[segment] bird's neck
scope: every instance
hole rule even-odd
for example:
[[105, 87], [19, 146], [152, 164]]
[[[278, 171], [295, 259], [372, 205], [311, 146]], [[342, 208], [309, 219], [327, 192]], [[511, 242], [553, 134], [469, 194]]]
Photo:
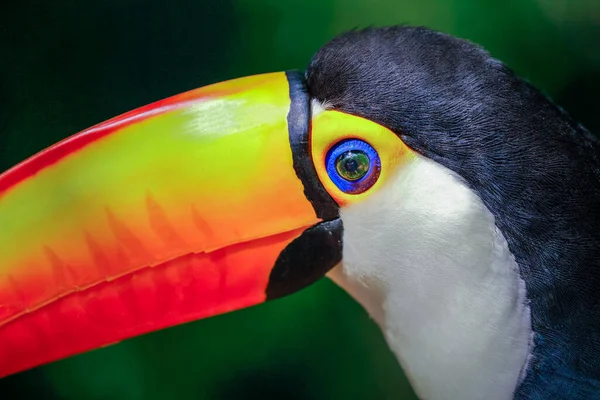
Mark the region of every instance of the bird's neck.
[[501, 232], [496, 228], [493, 217], [475, 193], [449, 171], [428, 159], [417, 157], [411, 165], [401, 170], [384, 190], [365, 201], [342, 212], [344, 227], [344, 263], [330, 274], [331, 278], [358, 300], [379, 324], [390, 347], [397, 357], [419, 397], [430, 400], [443, 399], [511, 399], [530, 355], [531, 324], [529, 308], [526, 303], [526, 291], [516, 263]]

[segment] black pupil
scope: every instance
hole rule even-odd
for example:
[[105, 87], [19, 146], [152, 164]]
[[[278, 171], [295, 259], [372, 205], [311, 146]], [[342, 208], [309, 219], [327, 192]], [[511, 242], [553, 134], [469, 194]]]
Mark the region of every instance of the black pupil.
[[345, 167], [348, 172], [352, 173], [356, 172], [359, 166], [357, 161], [353, 158], [346, 158], [345, 161]]

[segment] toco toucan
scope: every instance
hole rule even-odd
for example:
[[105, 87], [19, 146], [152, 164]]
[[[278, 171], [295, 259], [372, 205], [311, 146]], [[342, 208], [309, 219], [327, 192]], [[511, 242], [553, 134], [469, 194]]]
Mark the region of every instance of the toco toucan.
[[539, 91], [475, 44], [424, 28], [401, 26], [350, 31], [335, 38], [316, 53], [304, 73], [290, 71], [240, 78], [194, 90], [142, 107], [79, 133], [47, 149], [0, 175], [0, 376], [4, 376], [151, 331], [253, 305], [293, 293], [328, 275], [362, 304], [379, 326], [419, 397], [426, 399], [600, 399], [600, 142]]

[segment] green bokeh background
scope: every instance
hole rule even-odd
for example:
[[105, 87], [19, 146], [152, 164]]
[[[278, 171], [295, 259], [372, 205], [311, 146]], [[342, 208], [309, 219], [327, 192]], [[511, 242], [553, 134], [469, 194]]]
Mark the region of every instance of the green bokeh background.
[[[430, 27], [479, 42], [597, 133], [600, 129], [597, 95], [600, 89], [600, 4], [599, 0], [328, 0], [146, 1], [136, 0], [56, 1], [4, 0], [0, 6], [0, 172], [60, 139], [113, 116], [158, 99], [207, 84], [249, 74], [290, 69], [303, 69], [314, 52], [332, 36], [354, 27], [405, 23]], [[414, 395], [395, 358], [390, 354], [377, 327], [348, 295], [325, 279], [298, 294], [253, 308], [160, 331], [0, 380], [0, 399], [213, 399], [414, 399]]]

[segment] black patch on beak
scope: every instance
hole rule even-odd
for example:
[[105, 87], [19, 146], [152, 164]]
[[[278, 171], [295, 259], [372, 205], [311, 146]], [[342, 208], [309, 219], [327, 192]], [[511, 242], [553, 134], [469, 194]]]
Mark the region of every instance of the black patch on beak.
[[281, 252], [269, 277], [268, 285], [266, 290], [267, 300], [276, 299], [291, 294], [308, 286], [321, 278], [342, 259], [342, 240], [343, 226], [340, 218], [329, 221], [324, 221], [304, 231], [299, 237], [294, 240]]
[[291, 294], [308, 286], [324, 276], [328, 271], [342, 260], [342, 237], [343, 227], [339, 215], [339, 207], [322, 185], [315, 170], [311, 154], [310, 143], [311, 113], [310, 98], [307, 93], [304, 77], [299, 71], [286, 71], [291, 103], [287, 118], [290, 144], [296, 174], [303, 184], [305, 196], [311, 203], [318, 218], [325, 220], [306, 230], [280, 253], [270, 274], [266, 291], [267, 301]]
[[290, 144], [293, 160], [293, 164], [296, 174], [303, 184], [305, 196], [312, 204], [317, 216], [324, 220], [331, 220], [339, 217], [338, 206], [322, 185], [314, 168], [310, 148], [310, 137], [311, 115], [310, 98], [307, 93], [304, 77], [299, 71], [287, 71], [286, 76], [288, 81], [291, 101], [290, 110], [287, 117]]

